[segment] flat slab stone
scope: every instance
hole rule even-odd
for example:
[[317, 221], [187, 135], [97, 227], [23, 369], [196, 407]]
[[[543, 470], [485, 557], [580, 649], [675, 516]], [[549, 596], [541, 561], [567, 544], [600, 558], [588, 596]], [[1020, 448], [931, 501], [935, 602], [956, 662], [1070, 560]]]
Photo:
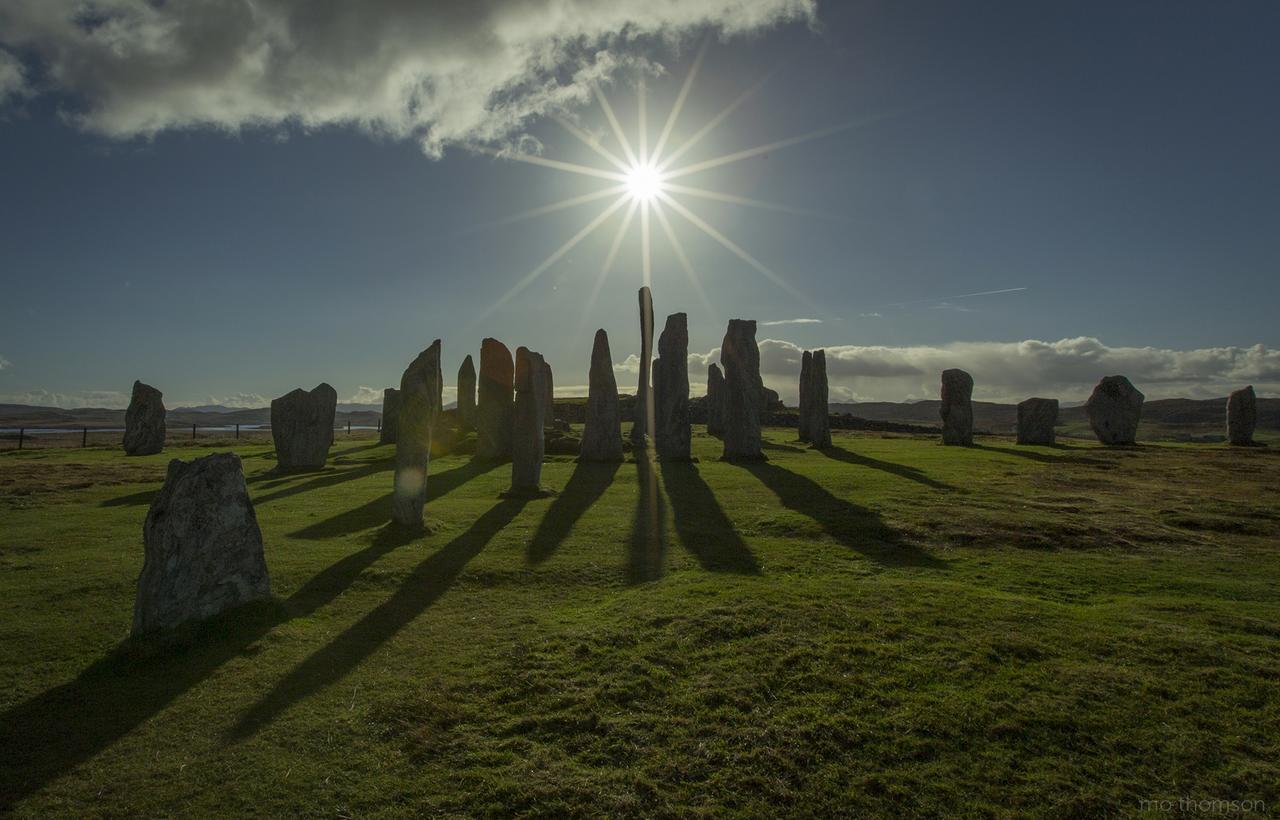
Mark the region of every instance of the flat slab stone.
[[707, 393], [706, 398], [707, 430], [709, 435], [720, 438], [724, 436], [724, 379], [721, 370], [717, 364], [711, 363], [708, 367]]
[[395, 444], [397, 440], [399, 401], [400, 397], [399, 390], [395, 388], [386, 388], [383, 395], [382, 414], [379, 438], [380, 444]]
[[1135, 443], [1144, 397], [1123, 375], [1105, 377], [1096, 385], [1086, 405], [1086, 412], [1092, 429], [1100, 442], [1107, 445], [1130, 445]]
[[524, 347], [518, 347], [516, 355], [515, 380], [515, 398], [512, 465], [512, 482], [509, 492], [513, 494], [534, 494], [542, 492], [541, 473], [545, 450], [544, 428], [546, 407], [546, 365], [541, 355]]
[[1256, 393], [1251, 385], [1242, 389], [1234, 391], [1228, 396], [1226, 420], [1228, 442], [1237, 446], [1251, 446], [1255, 444], [1253, 436], [1256, 427], [1257, 415]]
[[512, 456], [512, 428], [514, 413], [514, 363], [511, 352], [503, 343], [493, 338], [485, 338], [481, 346], [476, 425], [477, 438], [475, 459], [489, 461], [504, 461]]
[[721, 345], [721, 360], [725, 377], [723, 460], [760, 461], [765, 460], [762, 448], [761, 426], [760, 419], [764, 387], [761, 381], [759, 351], [756, 341], [756, 320], [731, 319]]
[[136, 380], [133, 385], [130, 403], [126, 412], [123, 448], [127, 455], [147, 455], [159, 453], [164, 449], [166, 430], [166, 411], [162, 399], [162, 394], [158, 389]]
[[1052, 445], [1056, 443], [1056, 427], [1059, 414], [1059, 403], [1058, 399], [1038, 398], [1029, 398], [1017, 404], [1017, 414], [1016, 443], [1020, 445]]
[[809, 425], [809, 381], [811, 377], [812, 359], [812, 351], [805, 350], [802, 354], [798, 396], [798, 440], [802, 442], [810, 442]]
[[813, 352], [811, 358], [807, 393], [806, 412], [808, 416], [806, 427], [811, 446], [816, 449], [826, 449], [832, 446], [829, 409], [829, 392], [825, 359], [825, 349]]
[[392, 505], [393, 522], [403, 527], [418, 528], [424, 527], [424, 512], [433, 435], [441, 408], [442, 373], [440, 369], [441, 343], [438, 338], [406, 368], [401, 378], [399, 412]]
[[272, 401], [270, 415], [271, 430], [276, 451], [279, 468], [285, 470], [322, 468], [326, 463], [329, 449], [333, 442], [337, 397], [336, 390], [325, 382], [310, 391], [298, 389]]
[[971, 375], [961, 369], [949, 369], [943, 371], [941, 379], [941, 402], [940, 413], [943, 424], [942, 438], [945, 445], [971, 446], [973, 442], [973, 413], [971, 400], [974, 383]]
[[653, 364], [655, 419], [654, 441], [657, 457], [669, 461], [688, 461], [691, 457], [691, 427], [689, 417], [688, 339], [687, 316], [684, 312], [669, 315], [659, 339], [659, 357]]

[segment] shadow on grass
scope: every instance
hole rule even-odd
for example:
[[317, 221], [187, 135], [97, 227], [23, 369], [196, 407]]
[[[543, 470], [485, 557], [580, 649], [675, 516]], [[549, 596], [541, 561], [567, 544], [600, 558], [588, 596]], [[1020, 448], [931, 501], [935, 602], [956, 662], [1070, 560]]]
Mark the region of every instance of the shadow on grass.
[[829, 536], [867, 558], [883, 565], [900, 566], [916, 566], [937, 569], [944, 568], [947, 563], [902, 540], [899, 533], [884, 523], [877, 513], [835, 496], [812, 479], [767, 462], [736, 464], [750, 472], [775, 494], [784, 506], [808, 517], [820, 525]]
[[599, 499], [612, 483], [621, 463], [601, 463], [579, 462], [568, 482], [547, 510], [527, 548], [527, 560], [534, 565], [547, 560], [567, 537], [573, 526], [592, 505]]
[[397, 592], [332, 641], [298, 665], [264, 697], [244, 714], [230, 733], [233, 739], [247, 738], [294, 703], [336, 682], [437, 601], [453, 583], [469, 561], [477, 555], [497, 533], [513, 520], [523, 507], [525, 501], [509, 499], [497, 504], [477, 519], [469, 529], [444, 546], [412, 570]]
[[159, 487], [154, 488], [102, 501], [98, 506], [103, 507], [150, 505], [155, 496], [159, 493]]
[[[1026, 445], [1009, 447], [999, 447], [986, 444], [974, 443], [970, 449], [981, 450], [1001, 454], [1015, 456], [1042, 463], [1055, 464], [1068, 464], [1095, 465], [1100, 463], [1100, 459], [1077, 455], [1052, 455], [1034, 450], [1026, 449]], [[1074, 448], [1061, 445], [1033, 445], [1045, 449], [1070, 452], [1081, 448]]]
[[785, 444], [781, 444], [769, 441], [768, 439], [764, 439], [761, 443], [762, 449], [797, 453], [801, 453], [805, 452], [806, 448]]
[[756, 574], [760, 572], [759, 563], [745, 542], [739, 535], [716, 499], [714, 493], [702, 478], [696, 465], [692, 463], [662, 462], [661, 471], [666, 496], [673, 508], [675, 527], [682, 543], [706, 570]]
[[363, 463], [359, 466], [345, 469], [337, 469], [327, 470], [313, 478], [293, 484], [253, 498], [253, 504], [259, 505], [302, 493], [326, 488], [342, 484], [378, 473], [391, 471], [394, 466], [394, 457], [389, 457]]
[[641, 451], [636, 453], [638, 497], [628, 549], [626, 575], [628, 584], [637, 584], [655, 580], [662, 576], [665, 554], [665, 510], [663, 498], [658, 486], [658, 477], [649, 453]]
[[895, 463], [872, 458], [835, 446], [825, 449], [819, 450], [824, 456], [843, 462], [884, 471], [902, 478], [917, 482], [937, 490], [956, 490], [954, 486], [932, 478], [918, 469]]

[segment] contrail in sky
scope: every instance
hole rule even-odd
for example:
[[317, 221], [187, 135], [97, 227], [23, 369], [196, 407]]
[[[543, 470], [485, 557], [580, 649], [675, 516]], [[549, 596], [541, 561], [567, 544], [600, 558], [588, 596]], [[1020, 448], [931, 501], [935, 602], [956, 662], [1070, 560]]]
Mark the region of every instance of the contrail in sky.
[[944, 302], [959, 299], [1024, 291], [1030, 289], [1027, 287], [1016, 287], [1009, 288], [941, 297], [936, 297], [885, 304], [881, 307], [898, 307], [928, 302]]

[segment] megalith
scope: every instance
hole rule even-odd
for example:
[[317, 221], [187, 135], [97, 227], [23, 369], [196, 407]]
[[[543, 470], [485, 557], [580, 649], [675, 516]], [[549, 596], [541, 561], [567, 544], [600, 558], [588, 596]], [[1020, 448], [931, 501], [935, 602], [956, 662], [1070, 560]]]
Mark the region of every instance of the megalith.
[[478, 384], [478, 397], [476, 423], [477, 437], [475, 457], [482, 460], [501, 461], [511, 457], [513, 415], [514, 363], [509, 349], [497, 339], [485, 338], [482, 343]]
[[760, 417], [763, 386], [760, 375], [759, 350], [756, 341], [756, 320], [731, 319], [721, 345], [721, 363], [724, 368], [724, 412], [723, 460], [763, 461]]
[[973, 445], [973, 414], [971, 398], [974, 383], [971, 375], [961, 369], [946, 369], [941, 374], [941, 402], [940, 413], [943, 424], [942, 434], [943, 444], [969, 446]]
[[829, 396], [825, 357], [825, 350], [817, 350], [811, 354], [807, 406], [807, 430], [812, 447], [816, 449], [826, 449], [832, 446], [828, 400]]
[[543, 357], [544, 389], [544, 399], [543, 403], [544, 413], [544, 426], [548, 428], [554, 427], [555, 416], [554, 401], [554, 391], [553, 372], [549, 363]]
[[658, 341], [658, 356], [653, 365], [653, 381], [655, 430], [654, 435], [656, 453], [659, 458], [670, 461], [688, 461], [691, 457], [691, 429], [689, 415], [688, 339], [687, 316], [684, 312], [669, 315]]
[[578, 460], [586, 462], [618, 462], [623, 460], [621, 420], [617, 387], [607, 334], [604, 329], [598, 329], [595, 335], [590, 362], [588, 396], [585, 414], [585, 422]]
[[653, 323], [654, 323], [652, 298], [650, 288], [646, 286], [640, 288], [638, 297], [641, 335], [638, 382], [633, 414], [634, 418], [631, 436], [633, 444], [644, 445], [648, 431], [648, 425], [654, 414], [654, 410], [650, 387], [650, 371], [652, 355]]
[[1099, 441], [1107, 445], [1125, 445], [1134, 443], [1145, 397], [1123, 375], [1104, 377], [1094, 388], [1085, 406], [1090, 425]]
[[1020, 402], [1017, 407], [1016, 443], [1020, 445], [1053, 445], [1056, 441], [1056, 429], [1059, 413], [1059, 400], [1033, 397]]
[[379, 440], [379, 444], [395, 444], [397, 439], [397, 423], [400, 393], [398, 389], [393, 388], [384, 389]]
[[724, 377], [717, 363], [711, 363], [708, 368], [708, 375], [706, 401], [707, 434], [722, 439], [724, 432]]
[[162, 399], [162, 393], [155, 388], [136, 380], [133, 385], [130, 403], [126, 412], [123, 448], [127, 455], [147, 455], [159, 453], [164, 449], [166, 426], [165, 420], [166, 412]]
[[510, 495], [540, 494], [542, 489], [540, 480], [545, 446], [544, 436], [547, 368], [541, 355], [522, 346], [517, 349], [515, 369], [515, 396], [512, 455], [512, 475]]
[[1251, 385], [1229, 394], [1227, 405], [1227, 437], [1230, 444], [1238, 446], [1250, 446], [1254, 444], [1253, 435], [1256, 426], [1257, 412], [1256, 393]]
[[472, 356], [468, 353], [459, 369], [457, 379], [457, 413], [458, 429], [460, 434], [468, 432], [475, 428], [476, 420], [476, 385], [477, 379]]
[[337, 397], [336, 390], [325, 382], [310, 391], [297, 389], [272, 401], [270, 409], [270, 423], [279, 469], [285, 470], [322, 468], [327, 460], [328, 451], [333, 442]]
[[798, 440], [802, 442], [810, 442], [809, 423], [810, 384], [812, 361], [812, 351], [805, 350], [802, 354], [798, 398]]
[[164, 484], [151, 503], [143, 527], [144, 561], [137, 585], [132, 631], [135, 636], [171, 629], [186, 622], [206, 619], [223, 611], [270, 597], [270, 586], [260, 529], [249, 497], [240, 458], [233, 453], [217, 453], [186, 462], [176, 459], [170, 461]]
[[432, 437], [441, 408], [441, 343], [438, 338], [405, 369], [401, 381], [392, 505], [393, 522], [403, 527], [418, 528], [423, 526]]

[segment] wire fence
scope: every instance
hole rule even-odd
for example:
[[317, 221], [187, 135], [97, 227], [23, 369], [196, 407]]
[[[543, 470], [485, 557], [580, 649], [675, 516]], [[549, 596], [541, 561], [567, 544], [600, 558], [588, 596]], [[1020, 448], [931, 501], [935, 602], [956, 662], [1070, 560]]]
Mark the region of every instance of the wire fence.
[[[58, 448], [121, 447], [125, 430], [123, 428], [35, 426], [0, 428], [0, 450], [28, 450]], [[271, 426], [266, 424], [202, 425], [171, 425], [166, 425], [166, 445], [180, 446], [192, 442], [214, 444], [232, 441], [271, 441]], [[367, 438], [381, 434], [380, 420], [377, 425], [359, 425], [349, 422], [334, 428], [335, 436], [344, 435], [350, 438]]]

